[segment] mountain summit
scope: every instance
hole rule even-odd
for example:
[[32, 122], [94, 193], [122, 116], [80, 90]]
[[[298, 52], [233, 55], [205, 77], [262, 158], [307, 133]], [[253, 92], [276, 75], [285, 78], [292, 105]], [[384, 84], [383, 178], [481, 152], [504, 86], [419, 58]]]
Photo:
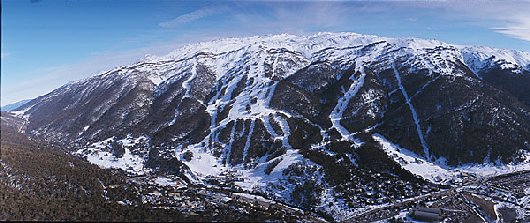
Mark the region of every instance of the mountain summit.
[[[441, 176], [454, 176], [453, 169], [468, 165], [527, 165], [530, 152], [530, 53], [484, 47], [458, 46], [434, 40], [388, 38], [350, 33], [320, 33], [310, 36], [277, 35], [260, 37], [232, 38], [187, 45], [161, 57], [150, 56], [135, 64], [119, 67], [87, 79], [67, 84], [22, 106], [12, 113], [26, 120], [23, 130], [32, 137], [70, 146], [74, 152], [101, 166], [122, 169], [132, 174], [157, 174], [178, 176], [190, 183], [213, 183], [207, 180], [235, 174], [243, 179], [232, 184], [245, 190], [251, 190], [305, 209], [323, 210], [339, 219], [366, 205], [384, 203], [394, 195], [414, 196]], [[421, 162], [421, 172], [408, 165], [407, 158]], [[388, 182], [383, 191], [373, 182]], [[382, 196], [378, 198], [372, 197], [375, 190]]]

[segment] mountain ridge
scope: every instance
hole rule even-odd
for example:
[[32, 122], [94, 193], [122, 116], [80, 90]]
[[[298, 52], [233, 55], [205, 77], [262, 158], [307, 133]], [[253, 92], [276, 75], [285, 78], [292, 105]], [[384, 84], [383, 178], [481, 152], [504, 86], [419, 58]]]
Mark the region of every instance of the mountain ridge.
[[[409, 37], [408, 38], [383, 37], [372, 35], [365, 35], [356, 33], [348, 32], [332, 33], [334, 32], [321, 32], [311, 36], [300, 36], [283, 33], [283, 34], [260, 36], [259, 35], [248, 37], [236, 37], [222, 38], [214, 40], [187, 44], [179, 46], [173, 51], [162, 56], [158, 56], [150, 54], [131, 65], [126, 65], [118, 66], [108, 71], [104, 71], [87, 78], [65, 84], [66, 85], [89, 79], [99, 75], [103, 75], [106, 73], [110, 73], [115, 70], [140, 64], [157, 62], [169, 60], [174, 60], [180, 57], [191, 57], [189, 51], [204, 51], [230, 48], [226, 50], [217, 53], [225, 53], [237, 50], [241, 50], [241, 46], [261, 43], [265, 43], [269, 40], [280, 42], [288, 38], [307, 39], [308, 41], [325, 35], [329, 38], [354, 36], [362, 39], [359, 43], [368, 44], [378, 42], [375, 40], [384, 41], [393, 41], [398, 43], [404, 45], [410, 42], [416, 49], [427, 48], [434, 46], [449, 46], [464, 52], [474, 51], [478, 54], [474, 57], [479, 57], [481, 61], [497, 57], [505, 60], [510, 63], [518, 65], [528, 70], [530, 65], [530, 52], [515, 50], [511, 49], [495, 48], [484, 46], [450, 44], [434, 39], [426, 39]], [[156, 80], [151, 80], [155, 83], [161, 83]], [[226, 45], [232, 46], [232, 48], [227, 47]]]
[[26, 99], [24, 100], [23, 100], [13, 103], [2, 106], [0, 110], [3, 111], [10, 111], [15, 110], [28, 102], [32, 100], [33, 99]]

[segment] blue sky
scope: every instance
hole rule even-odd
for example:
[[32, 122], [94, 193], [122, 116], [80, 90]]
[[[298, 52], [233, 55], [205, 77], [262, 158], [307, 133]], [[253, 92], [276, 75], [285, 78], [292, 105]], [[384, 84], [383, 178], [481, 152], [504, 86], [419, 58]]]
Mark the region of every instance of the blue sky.
[[42, 95], [68, 82], [88, 77], [105, 70], [137, 61], [147, 54], [163, 55], [183, 44], [220, 38], [284, 33], [306, 35], [321, 31], [344, 31], [392, 37], [416, 37], [434, 39], [456, 44], [481, 45], [519, 50], [530, 51], [530, 1], [336, 1], [189, 1], [143, 0], [2, 0], [1, 23], [1, 105]]

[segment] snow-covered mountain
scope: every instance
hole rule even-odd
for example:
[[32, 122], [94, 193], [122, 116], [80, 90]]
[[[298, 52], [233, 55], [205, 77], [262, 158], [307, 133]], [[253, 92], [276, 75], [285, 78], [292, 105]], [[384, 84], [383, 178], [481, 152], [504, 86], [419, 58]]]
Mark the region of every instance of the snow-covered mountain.
[[[67, 84], [26, 104], [13, 113], [27, 120], [26, 132], [34, 137], [70, 146], [90, 161], [105, 167], [121, 168], [134, 174], [177, 175], [191, 183], [207, 183], [237, 174], [235, 185], [306, 209], [311, 209], [334, 215], [338, 220], [368, 206], [385, 203], [390, 199], [405, 198], [430, 190], [431, 183], [443, 181], [438, 178], [454, 175], [453, 169], [472, 164], [528, 167], [530, 146], [530, 53], [483, 47], [457, 46], [434, 40], [386, 38], [348, 33], [320, 33], [312, 36], [277, 35], [273, 36], [225, 39], [183, 46], [165, 56], [148, 58], [135, 64], [119, 67], [87, 79]], [[409, 167], [414, 160], [423, 162], [428, 173]]]

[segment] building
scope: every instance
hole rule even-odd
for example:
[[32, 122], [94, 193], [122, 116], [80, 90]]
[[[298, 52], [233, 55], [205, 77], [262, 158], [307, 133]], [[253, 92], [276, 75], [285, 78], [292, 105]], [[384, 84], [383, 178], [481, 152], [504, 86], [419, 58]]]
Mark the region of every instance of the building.
[[442, 220], [442, 210], [439, 208], [432, 208], [420, 207], [416, 207], [411, 210], [410, 209], [409, 215], [412, 219], [421, 221], [432, 222], [437, 222]]

